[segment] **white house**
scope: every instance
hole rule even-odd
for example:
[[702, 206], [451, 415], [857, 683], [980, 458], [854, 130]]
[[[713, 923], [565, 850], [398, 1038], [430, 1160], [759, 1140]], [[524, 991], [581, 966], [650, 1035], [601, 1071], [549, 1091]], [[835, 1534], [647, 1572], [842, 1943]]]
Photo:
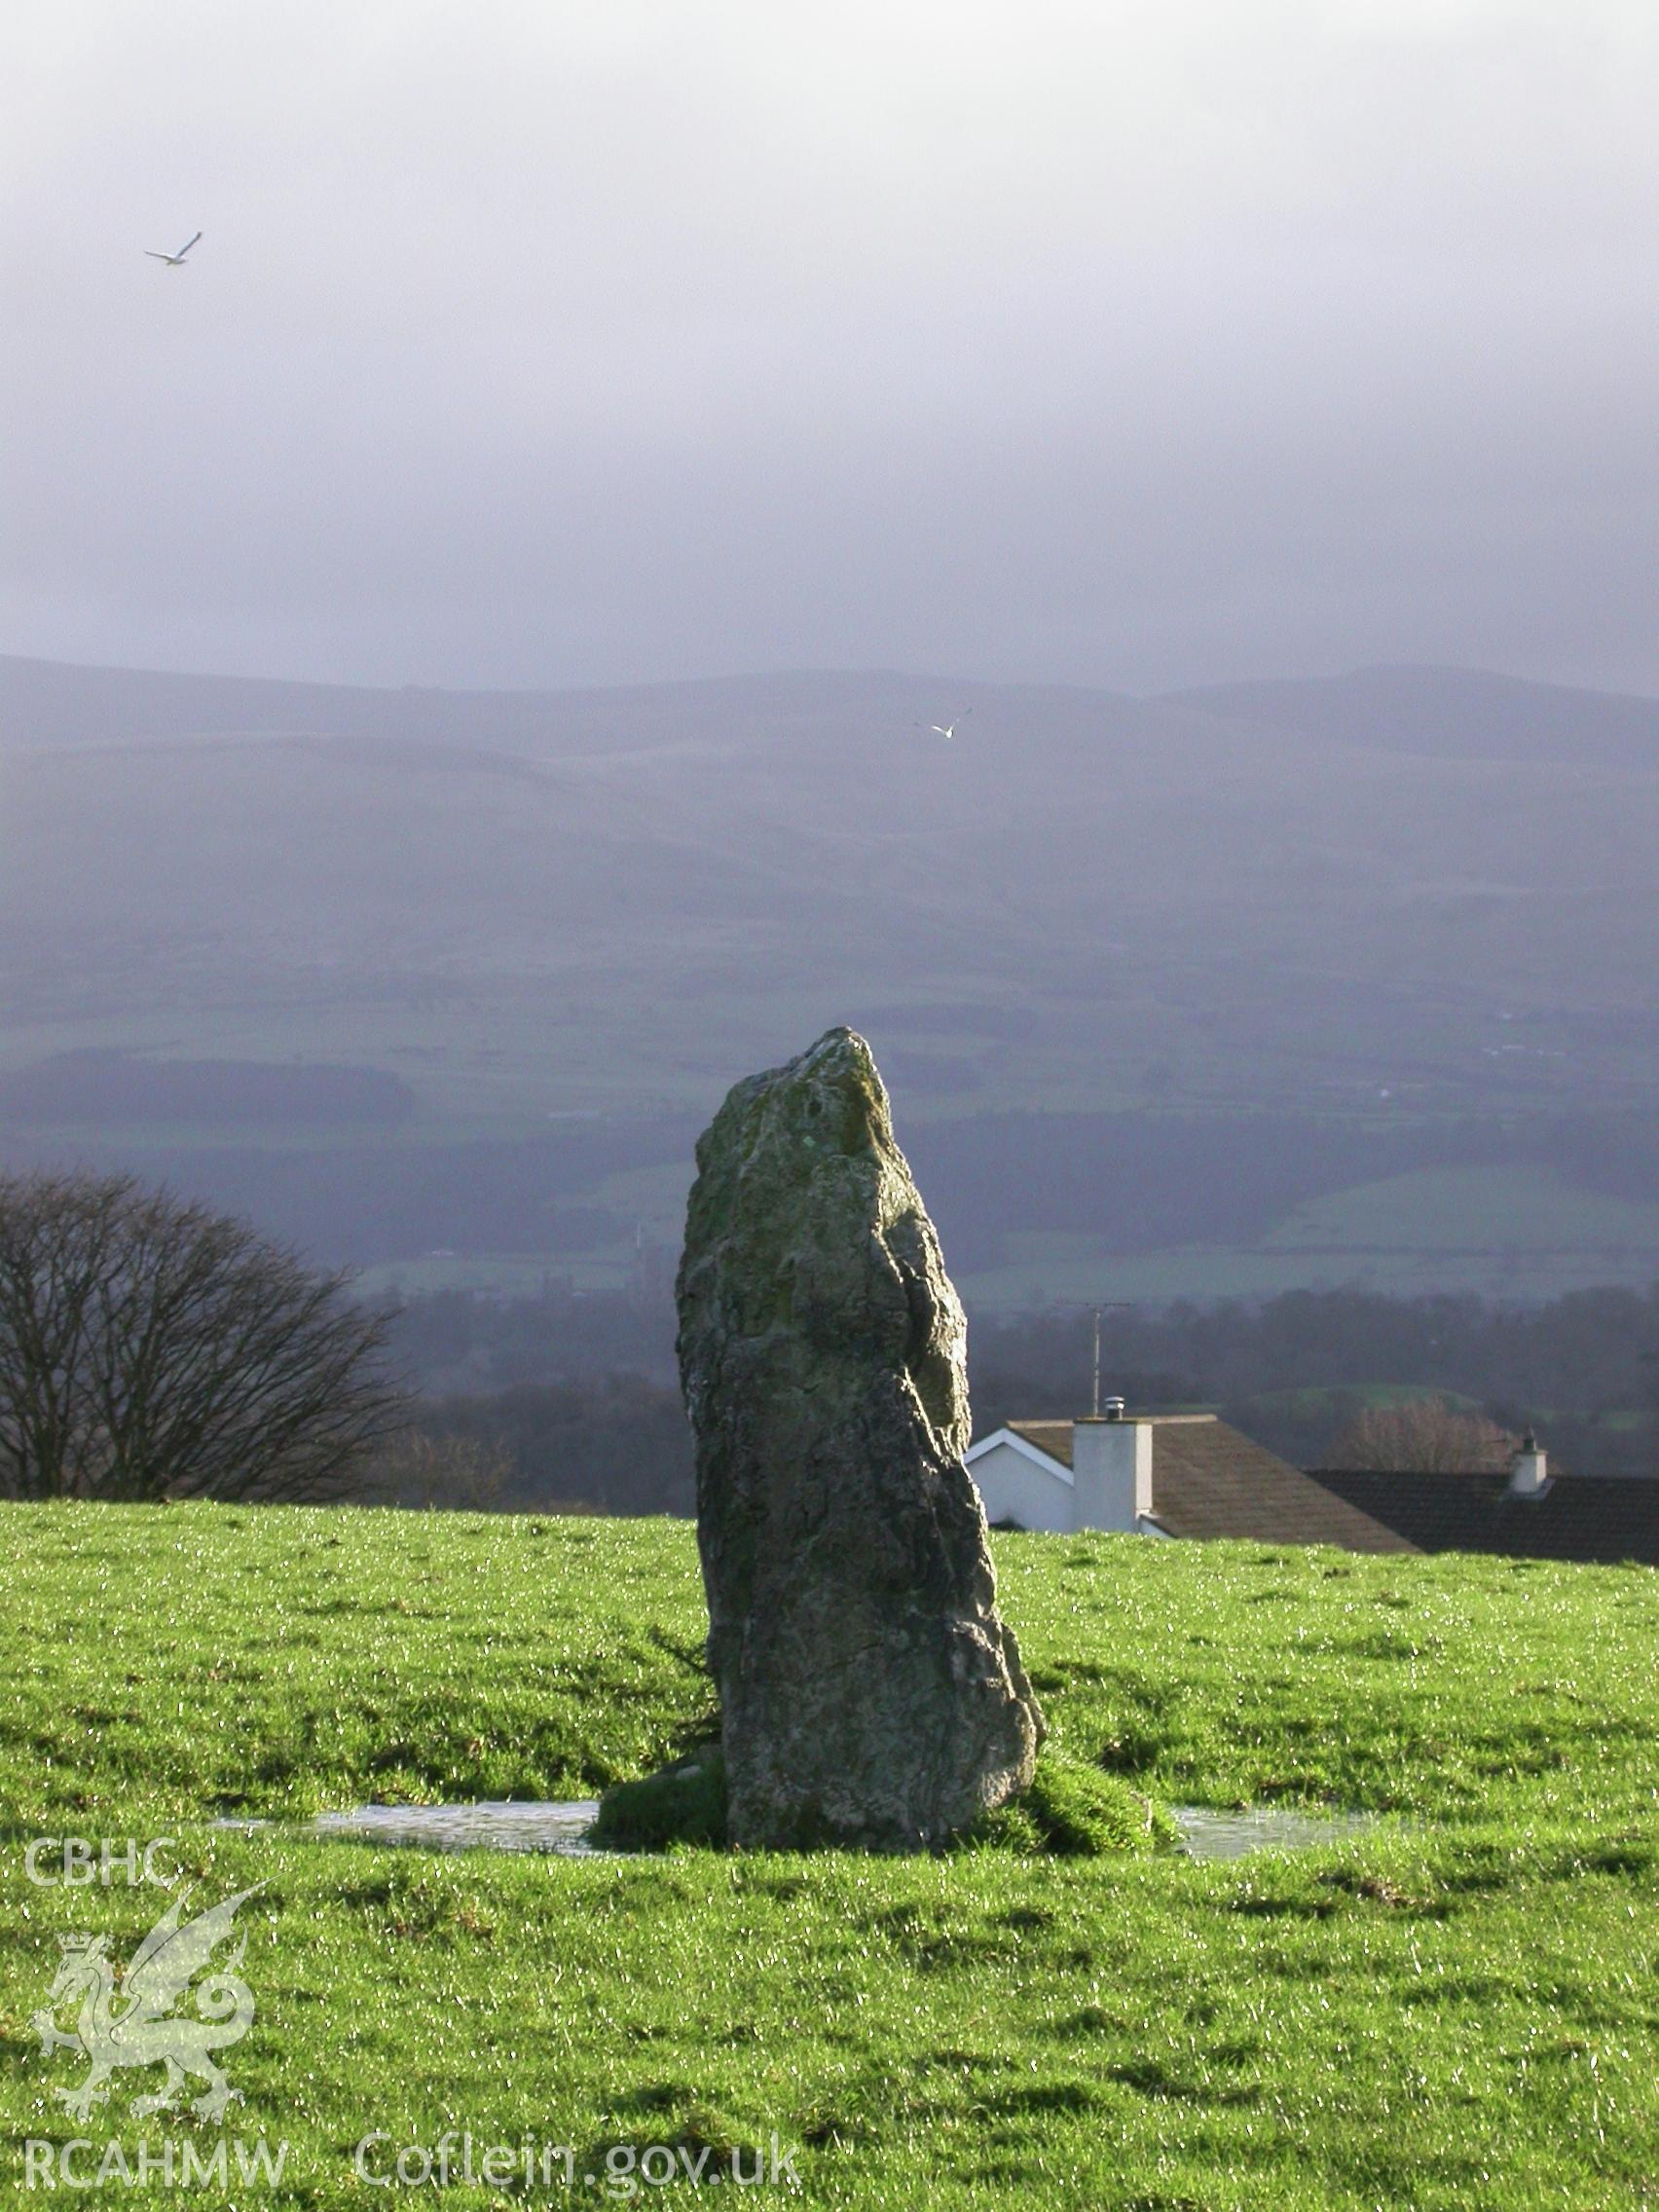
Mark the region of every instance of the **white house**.
[[1210, 1414], [1130, 1414], [1110, 1400], [1107, 1413], [1075, 1420], [1014, 1420], [974, 1443], [965, 1456], [990, 1524], [1035, 1530], [1101, 1530], [1161, 1537], [1240, 1537], [1272, 1542], [1331, 1543], [1352, 1550], [1390, 1551], [1414, 1548], [1392, 1530]]
[[988, 1522], [1036, 1530], [1062, 1531], [1083, 1529], [1168, 1535], [1153, 1513], [1154, 1418], [1118, 1413], [1069, 1421], [1014, 1421], [973, 1444], [965, 1460], [980, 1493]]

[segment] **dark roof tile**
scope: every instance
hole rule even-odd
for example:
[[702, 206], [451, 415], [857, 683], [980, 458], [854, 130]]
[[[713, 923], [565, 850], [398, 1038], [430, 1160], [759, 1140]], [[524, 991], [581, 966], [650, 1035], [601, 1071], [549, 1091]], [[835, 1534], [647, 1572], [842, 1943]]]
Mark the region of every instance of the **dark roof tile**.
[[1504, 1475], [1320, 1471], [1311, 1479], [1337, 1498], [1366, 1513], [1424, 1552], [1461, 1551], [1598, 1564], [1640, 1563], [1659, 1567], [1659, 1481], [1638, 1477], [1559, 1476], [1535, 1496], [1510, 1494]]

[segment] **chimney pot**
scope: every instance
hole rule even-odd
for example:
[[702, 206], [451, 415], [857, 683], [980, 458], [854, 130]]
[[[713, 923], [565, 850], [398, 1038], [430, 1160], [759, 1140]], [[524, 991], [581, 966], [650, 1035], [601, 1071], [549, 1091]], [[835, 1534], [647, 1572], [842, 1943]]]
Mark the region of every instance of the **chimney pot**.
[[1549, 1487], [1546, 1453], [1539, 1447], [1532, 1431], [1529, 1429], [1520, 1446], [1513, 1456], [1507, 1489], [1508, 1495], [1533, 1497], [1541, 1495]]

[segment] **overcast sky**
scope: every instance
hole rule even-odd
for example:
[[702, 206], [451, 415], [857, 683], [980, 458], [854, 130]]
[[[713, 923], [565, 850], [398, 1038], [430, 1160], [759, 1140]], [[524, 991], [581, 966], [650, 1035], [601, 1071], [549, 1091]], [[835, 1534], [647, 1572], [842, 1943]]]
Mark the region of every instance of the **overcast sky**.
[[[1641, 0], [849, 0], [811, 9], [793, 0], [54, 0], [13, 22], [7, 42], [4, 648], [60, 658], [370, 682], [537, 685], [808, 666], [874, 666], [1149, 688], [1238, 676], [1436, 659], [1659, 693], [1659, 8]], [[205, 232], [182, 272], [142, 257]]]

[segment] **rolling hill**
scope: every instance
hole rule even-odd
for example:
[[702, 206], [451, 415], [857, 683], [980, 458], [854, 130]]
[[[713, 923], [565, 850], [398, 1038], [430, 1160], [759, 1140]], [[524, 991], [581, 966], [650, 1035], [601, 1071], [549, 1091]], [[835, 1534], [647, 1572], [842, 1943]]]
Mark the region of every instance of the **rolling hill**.
[[[1616, 1123], [1621, 1161], [1659, 1098], [1659, 1026], [1649, 977], [1659, 920], [1659, 706], [1455, 671], [1381, 670], [1324, 682], [1251, 684], [1163, 698], [875, 674], [811, 674], [539, 695], [385, 691], [78, 668], [0, 661], [0, 1079], [73, 1101], [78, 1051], [189, 1064], [294, 1063], [394, 1075], [413, 1101], [384, 1142], [440, 1180], [467, 1147], [542, 1147], [581, 1116], [658, 1132], [612, 1172], [650, 1168], [735, 1079], [843, 1018], [871, 1035], [919, 1155], [932, 1128], [1023, 1125], [991, 1187], [994, 1236], [1042, 1224], [1001, 1186], [1030, 1181], [1031, 1117], [1098, 1117], [1103, 1148], [1129, 1125], [1162, 1131], [1177, 1198], [1156, 1232], [1171, 1246], [1205, 1244], [1279, 1126], [1308, 1164], [1275, 1206], [1453, 1161], [1554, 1164], [1564, 1142], [1594, 1182], [1598, 1125]], [[246, 1136], [203, 1110], [111, 1116], [106, 1060], [92, 1112], [19, 1116], [0, 1080], [0, 1135], [11, 1158], [115, 1150], [209, 1186]], [[294, 1188], [347, 1135], [318, 1111], [268, 1135], [271, 1188]], [[665, 1225], [677, 1200], [662, 1179], [601, 1200]], [[410, 1242], [366, 1230], [350, 1256], [380, 1260]], [[948, 744], [927, 725], [960, 717]]]

